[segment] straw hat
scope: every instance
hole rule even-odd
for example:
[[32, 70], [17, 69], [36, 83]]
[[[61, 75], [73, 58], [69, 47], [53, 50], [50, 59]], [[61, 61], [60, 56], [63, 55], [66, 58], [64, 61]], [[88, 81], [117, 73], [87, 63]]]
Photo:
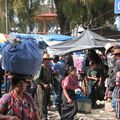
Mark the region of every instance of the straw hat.
[[107, 43], [105, 46], [105, 53], [107, 53], [110, 48], [114, 47], [114, 45], [110, 43]]
[[52, 59], [48, 53], [44, 53], [43, 58], [43, 60], [48, 59]]

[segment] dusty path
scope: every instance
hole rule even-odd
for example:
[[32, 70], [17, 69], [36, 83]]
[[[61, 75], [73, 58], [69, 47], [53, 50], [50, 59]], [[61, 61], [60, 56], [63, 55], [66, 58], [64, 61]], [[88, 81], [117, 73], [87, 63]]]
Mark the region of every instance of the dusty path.
[[[104, 110], [104, 106], [100, 107], [97, 107], [93, 109], [92, 108], [92, 112], [88, 114], [82, 113], [77, 113], [77, 115], [76, 115], [74, 120], [114, 120], [114, 112], [105, 112]], [[49, 110], [49, 120], [60, 120], [60, 117], [57, 111], [55, 110]]]

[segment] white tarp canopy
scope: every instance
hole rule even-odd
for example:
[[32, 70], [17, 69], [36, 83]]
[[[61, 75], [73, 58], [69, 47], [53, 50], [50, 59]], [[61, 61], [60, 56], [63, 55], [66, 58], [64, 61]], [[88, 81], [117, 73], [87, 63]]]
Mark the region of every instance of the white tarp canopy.
[[96, 48], [100, 48], [104, 47], [107, 43], [112, 42], [120, 42], [120, 40], [109, 40], [89, 30], [85, 30], [81, 35], [80, 37], [67, 41], [65, 41], [59, 44], [48, 47], [48, 52], [52, 55], [56, 54], [57, 55], [63, 55], [71, 52], [76, 51], [87, 49]]

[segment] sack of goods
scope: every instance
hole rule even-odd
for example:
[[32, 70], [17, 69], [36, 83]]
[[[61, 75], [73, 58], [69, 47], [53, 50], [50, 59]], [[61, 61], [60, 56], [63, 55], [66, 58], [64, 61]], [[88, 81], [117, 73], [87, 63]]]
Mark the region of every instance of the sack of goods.
[[39, 69], [43, 59], [43, 52], [38, 46], [36, 41], [34, 40], [36, 39], [28, 38], [30, 39], [25, 38], [27, 39], [23, 39], [19, 36], [15, 36], [17, 37], [12, 40], [9, 40], [6, 44], [2, 49], [2, 66], [4, 70], [9, 71], [13, 73], [29, 75], [33, 75], [37, 73]]

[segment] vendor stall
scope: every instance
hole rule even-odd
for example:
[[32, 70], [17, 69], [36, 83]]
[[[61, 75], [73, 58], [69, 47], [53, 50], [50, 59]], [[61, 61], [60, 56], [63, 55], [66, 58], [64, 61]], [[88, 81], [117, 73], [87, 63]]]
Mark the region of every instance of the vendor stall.
[[106, 43], [110, 42], [114, 42], [112, 43], [117, 42], [115, 43], [120, 42], [120, 40], [109, 40], [89, 30], [85, 30], [81, 35], [81, 36], [72, 40], [68, 41], [66, 41], [62, 43], [56, 45], [50, 46], [48, 49], [48, 53], [49, 51], [51, 55], [52, 54], [63, 55], [71, 52], [76, 51], [87, 49], [98, 48], [105, 48], [103, 47], [107, 44]]

